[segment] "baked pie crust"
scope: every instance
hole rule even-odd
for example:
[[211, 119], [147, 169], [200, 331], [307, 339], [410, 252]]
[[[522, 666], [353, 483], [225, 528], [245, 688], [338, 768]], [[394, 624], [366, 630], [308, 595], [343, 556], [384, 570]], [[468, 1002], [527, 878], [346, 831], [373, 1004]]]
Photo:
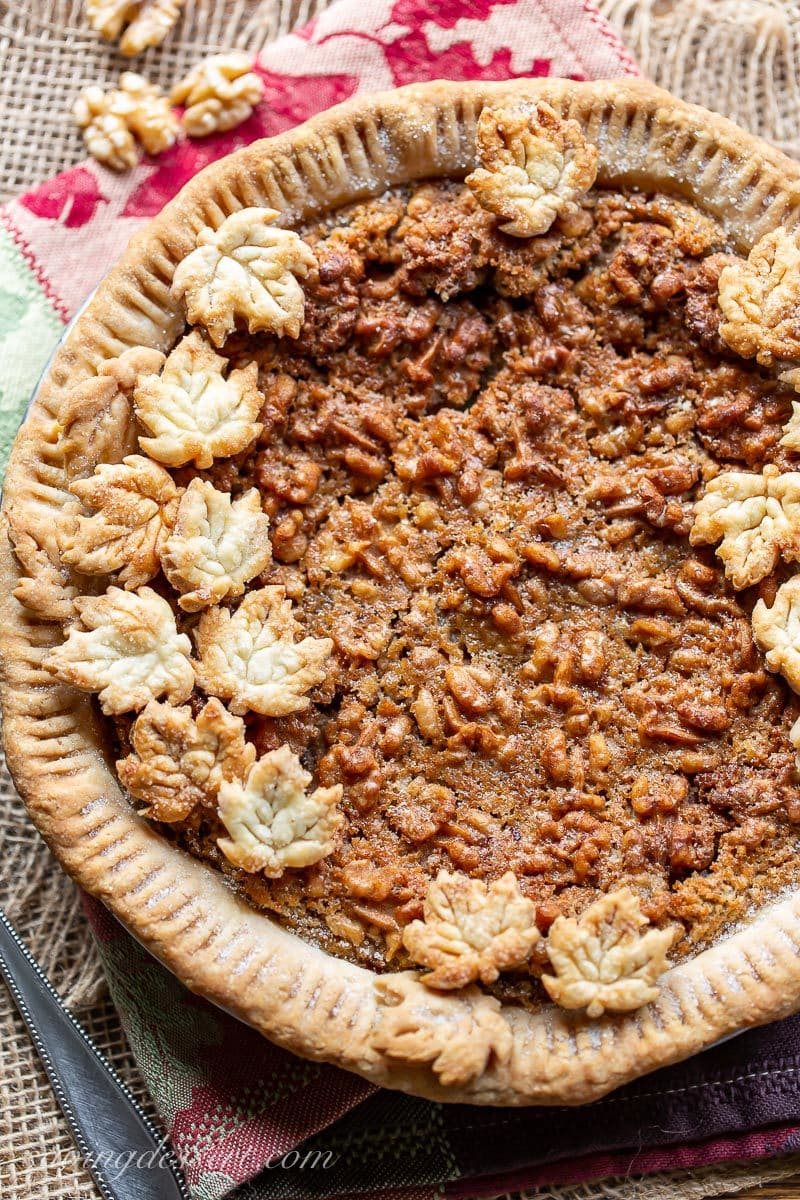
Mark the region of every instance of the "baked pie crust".
[[[374, 663], [385, 649], [380, 628], [339, 626], [319, 638], [298, 623], [305, 596], [291, 567], [303, 529], [290, 510], [273, 526], [250, 493], [235, 501], [198, 473], [244, 452], [266, 421], [255, 365], [229, 352], [243, 326], [290, 340], [300, 336], [306, 314], [305, 281], [322, 266], [296, 229], [350, 203], [420, 180], [462, 180], [512, 238], [548, 237], [552, 225], [579, 230], [582, 200], [593, 185], [679, 194], [695, 214], [664, 201], [662, 221], [688, 244], [713, 226], [724, 234], [726, 254], [704, 262], [693, 304], [721, 303], [723, 343], [771, 368], [791, 368], [795, 357], [796, 231], [800, 217], [800, 167], [726, 121], [640, 82], [515, 81], [493, 84], [434, 83], [352, 101], [286, 134], [245, 148], [192, 181], [132, 245], [67, 337], [15, 442], [3, 503], [2, 691], [8, 762], [32, 816], [64, 867], [188, 984], [297, 1053], [337, 1064], [379, 1083], [437, 1099], [499, 1105], [583, 1102], [747, 1026], [781, 1017], [800, 1008], [800, 899], [793, 890], [768, 897], [699, 952], [672, 953], [676, 931], [627, 887], [610, 888], [574, 916], [536, 910], [513, 871], [480, 879], [472, 859], [430, 881], [424, 906], [395, 941], [412, 969], [379, 971], [329, 952], [252, 907], [209, 865], [186, 853], [149, 822], [200, 824], [216, 808], [225, 830], [214, 853], [264, 888], [335, 854], [348, 789], [323, 777], [341, 766], [360, 780], [376, 733], [366, 726], [312, 780], [296, 750], [312, 697], [333, 696], [342, 646]], [[751, 657], [744, 688], [766, 686], [766, 665], [797, 685], [797, 475], [781, 466], [703, 473], [691, 462], [636, 472], [622, 490], [612, 468], [596, 472], [592, 503], [616, 506], [621, 523], [636, 514], [701, 546], [717, 543], [737, 590], [784, 570], [784, 582], [753, 604], [753, 635], [766, 660]], [[518, 697], [486, 666], [443, 657], [429, 642], [436, 616], [422, 606], [411, 614], [419, 629], [418, 687], [380, 733], [386, 753], [399, 753], [412, 727], [422, 743], [514, 761]], [[378, 577], [377, 545], [406, 587], [416, 587], [430, 568], [425, 539], [437, 533], [434, 507], [396, 515], [393, 538], [356, 496], [339, 509], [347, 549], [321, 538], [314, 552], [319, 579], [334, 578], [358, 561]], [[638, 695], [640, 736], [678, 749], [684, 769], [633, 779], [629, 794], [633, 813], [672, 812], [686, 801], [686, 772], [702, 770], [702, 733], [727, 720], [713, 696], [674, 698], [680, 729], [649, 692]], [[576, 686], [596, 687], [614, 663], [610, 640], [588, 627], [568, 643], [549, 620], [532, 637], [525, 703], [570, 709]], [[587, 829], [603, 807], [606, 775], [614, 768], [613, 730], [593, 730], [578, 754], [559, 725], [541, 729], [540, 759], [557, 820], [561, 800]], [[731, 600], [712, 593], [713, 568], [694, 561], [678, 571], [676, 589], [619, 579], [639, 646], [673, 646], [686, 670], [693, 659], [672, 622], [688, 605], [722, 614]], [[439, 568], [486, 604], [499, 638], [521, 633], [513, 590], [521, 553], [499, 527], [484, 546], [454, 541]], [[397, 446], [397, 477], [410, 485], [459, 471], [466, 500], [492, 438], [465, 443], [456, 411], [429, 416], [435, 453]], [[531, 394], [527, 427], [485, 426], [494, 438], [511, 438], [506, 477], [564, 487], [546, 443], [549, 419], [570, 423], [554, 388]], [[453, 826], [453, 786], [417, 776], [389, 817], [410, 841]], [[555, 512], [524, 547], [524, 560], [544, 577], [572, 571], [588, 604], [604, 603], [559, 547], [565, 517]], [[538, 956], [552, 1003], [524, 1004], [497, 984]], [[254, 744], [247, 731], [253, 718], [297, 723], [279, 746]], [[593, 440], [592, 453], [611, 462], [625, 450], [613, 428]], [[314, 467], [274, 484], [299, 497], [314, 493]], [[374, 467], [373, 444], [363, 438], [346, 452], [365, 478]], [[112, 770], [109, 729], [90, 693], [116, 722], [125, 752]], [[353, 888], [373, 886], [367, 853], [348, 867]], [[599, 387], [587, 399], [587, 411], [612, 411], [620, 397]], [[285, 569], [281, 586], [258, 579], [271, 568], [269, 538]], [[648, 386], [655, 395], [683, 370], [672, 360]], [[485, 812], [469, 815], [486, 837], [500, 836]], [[696, 485], [700, 499], [693, 513], [678, 498]], [[441, 693], [425, 682], [434, 662], [444, 682]], [[617, 288], [635, 290], [636, 275], [620, 272]], [[337, 231], [339, 252], [346, 257], [351, 231]], [[432, 197], [422, 188], [413, 202], [423, 214]], [[380, 587], [363, 580], [362, 596], [380, 598]], [[691, 835], [674, 852], [691, 862]], [[378, 320], [368, 335], [389, 336]]]

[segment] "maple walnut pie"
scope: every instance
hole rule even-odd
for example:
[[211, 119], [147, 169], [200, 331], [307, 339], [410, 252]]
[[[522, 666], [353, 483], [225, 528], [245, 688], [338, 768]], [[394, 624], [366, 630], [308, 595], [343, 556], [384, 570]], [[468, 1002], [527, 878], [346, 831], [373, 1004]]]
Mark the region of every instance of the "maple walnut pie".
[[354, 102], [233, 156], [200, 175], [131, 246], [67, 339], [16, 442], [5, 493], [4, 705], [10, 763], [33, 817], [63, 864], [186, 981], [292, 1049], [424, 1095], [486, 1103], [579, 1102], [743, 1027], [800, 1007], [800, 902], [794, 889], [800, 815], [800, 168], [728, 123], [642, 83], [517, 82], [497, 85], [433, 84]]

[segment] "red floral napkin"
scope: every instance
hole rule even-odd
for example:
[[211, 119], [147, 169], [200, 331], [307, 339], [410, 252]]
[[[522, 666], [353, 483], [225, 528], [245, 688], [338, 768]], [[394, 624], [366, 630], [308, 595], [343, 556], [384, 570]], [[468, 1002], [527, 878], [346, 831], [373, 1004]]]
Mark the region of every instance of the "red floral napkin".
[[248, 121], [232, 132], [197, 141], [184, 141], [157, 159], [148, 159], [120, 177], [90, 160], [0, 208], [0, 218], [56, 312], [65, 320], [73, 315], [148, 217], [154, 216], [201, 167], [247, 143], [280, 132], [361, 91], [373, 91], [436, 78], [497, 80], [518, 76], [562, 76], [576, 79], [611, 78], [640, 72], [622, 44], [588, 0], [339, 0], [308, 26], [269, 45], [259, 56], [258, 70], [265, 84], [265, 99]]

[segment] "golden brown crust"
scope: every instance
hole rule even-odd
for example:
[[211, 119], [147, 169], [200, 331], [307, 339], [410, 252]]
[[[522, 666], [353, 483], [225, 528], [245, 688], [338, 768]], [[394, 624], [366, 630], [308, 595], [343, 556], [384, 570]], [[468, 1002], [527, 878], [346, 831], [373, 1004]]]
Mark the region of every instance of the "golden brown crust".
[[381, 980], [376, 987], [381, 1000], [380, 1021], [374, 1040], [375, 1046], [390, 1057], [406, 1061], [430, 1063], [441, 1083], [446, 1087], [466, 1084], [484, 1071], [490, 1059], [506, 1064], [514, 1047], [511, 1032], [502, 1015], [500, 1005], [495, 998], [482, 994], [478, 988], [469, 988], [459, 993], [458, 997], [435, 995], [425, 991], [411, 974], [400, 973]]
[[[190, 253], [200, 230], [239, 207], [275, 207], [286, 225], [408, 178], [463, 176], [475, 167], [475, 126], [483, 106], [511, 99], [544, 99], [559, 116], [575, 119], [598, 150], [598, 180], [682, 191], [716, 219], [741, 254], [778, 224], [794, 225], [800, 201], [800, 167], [725, 121], [638, 82], [586, 84], [544, 80], [489, 84], [430, 84], [349, 103], [290, 133], [246, 149], [200, 174], [132, 244], [62, 348], [13, 449], [4, 502], [2, 661], [8, 761], [37, 824], [67, 870], [107, 902], [150, 948], [195, 989], [229, 1007], [282, 1044], [311, 1057], [330, 1060], [382, 1083], [439, 1099], [501, 1104], [584, 1102], [641, 1073], [689, 1055], [734, 1030], [783, 1016], [800, 1006], [800, 901], [792, 894], [711, 949], [673, 968], [660, 978], [658, 999], [637, 1014], [595, 1021], [590, 1034], [583, 1017], [548, 1008], [535, 1015], [507, 1006], [493, 1013], [510, 1031], [510, 1044], [493, 1020], [465, 1081], [451, 1084], [434, 1047], [400, 1043], [403, 1029], [388, 1026], [372, 973], [317, 951], [235, 899], [208, 869], [179, 855], [131, 810], [105, 761], [102, 731], [85, 696], [54, 679], [42, 661], [62, 637], [57, 606], [49, 623], [12, 595], [29, 570], [58, 571], [52, 532], [55, 513], [71, 499], [58, 431], [69, 393], [128, 347], [139, 344], [165, 353], [180, 334], [184, 319], [168, 290], [177, 262]], [[442, 1020], [466, 1027], [485, 1025], [488, 999], [479, 992], [440, 996], [413, 979], [413, 1030], [431, 1030]], [[90, 474], [101, 457], [76, 474]]]
[[[59, 521], [59, 545], [62, 562], [85, 575], [103, 575], [118, 571], [118, 579], [127, 589], [137, 589], [158, 573], [161, 550], [176, 520], [179, 492], [168, 472], [151, 460], [138, 455], [129, 455], [119, 464], [99, 464], [93, 476], [72, 482], [69, 490], [82, 503], [64, 506]], [[81, 504], [94, 512], [92, 516], [82, 515]]]
[[165, 355], [145, 347], [133, 347], [99, 366], [97, 375], [81, 382], [67, 392], [60, 418], [61, 428], [59, 446], [68, 478], [78, 478], [90, 475], [99, 464], [117, 462], [138, 447], [132, 399], [133, 390], [139, 376], [157, 373], [163, 365]]

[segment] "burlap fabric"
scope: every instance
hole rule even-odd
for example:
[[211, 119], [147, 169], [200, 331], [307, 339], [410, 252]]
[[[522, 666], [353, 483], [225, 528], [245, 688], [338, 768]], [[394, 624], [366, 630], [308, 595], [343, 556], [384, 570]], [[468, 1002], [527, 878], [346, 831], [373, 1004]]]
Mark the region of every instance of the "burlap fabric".
[[[621, 33], [648, 77], [686, 98], [713, 107], [800, 157], [800, 7], [777, 0], [601, 0], [599, 8]], [[21, 191], [82, 159], [82, 142], [69, 117], [72, 101], [84, 82], [112, 80], [128, 64], [89, 32], [81, 16], [82, 0], [0, 1], [0, 199]], [[0, 899], [57, 988], [146, 1105], [148, 1101], [104, 987], [102, 974], [83, 920], [77, 896], [27, 822], [5, 771], [0, 767]], [[98, 1195], [74, 1149], [42, 1071], [4, 989], [0, 988], [0, 1192], [5, 1200], [80, 1200]], [[137, 68], [166, 85], [205, 52], [232, 45], [254, 50], [313, 16], [328, 0], [187, 0], [180, 28], [163, 49], [137, 59]], [[800, 1171], [800, 1159], [740, 1168], [712, 1168], [687, 1175], [654, 1177], [636, 1184], [636, 1200], [687, 1200], [735, 1191]], [[609, 1182], [535, 1194], [566, 1200], [632, 1197], [631, 1184]]]

